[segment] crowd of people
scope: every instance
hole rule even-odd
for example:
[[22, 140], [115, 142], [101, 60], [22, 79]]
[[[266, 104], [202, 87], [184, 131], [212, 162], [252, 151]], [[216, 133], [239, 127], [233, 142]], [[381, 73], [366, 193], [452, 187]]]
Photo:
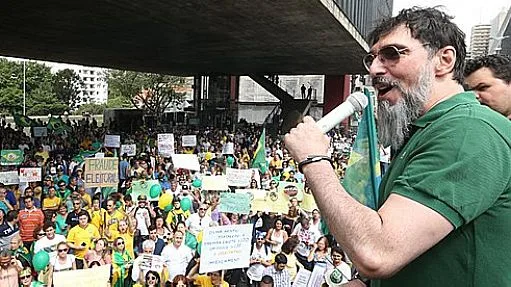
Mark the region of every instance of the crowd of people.
[[[103, 147], [104, 135], [113, 132], [93, 121], [85, 120], [66, 122], [70, 129], [62, 135], [52, 134], [40, 138], [30, 137], [21, 129], [2, 121], [0, 129], [2, 149], [19, 149], [24, 151], [24, 160], [20, 167], [41, 167], [43, 176], [42, 181], [7, 185], [0, 184], [0, 261], [6, 263], [1, 268], [0, 286], [28, 286], [35, 283], [51, 287], [54, 273], [63, 271], [90, 268], [111, 264], [110, 286], [286, 286], [290, 286], [300, 268], [312, 271], [315, 265], [323, 267], [325, 272], [338, 269], [344, 281], [349, 280], [355, 271], [345, 254], [328, 232], [318, 209], [309, 212], [303, 211], [297, 198], [290, 198], [288, 214], [252, 210], [249, 214], [223, 213], [218, 211], [220, 197], [219, 192], [203, 190], [193, 182], [205, 176], [225, 174], [227, 167], [250, 169], [262, 127], [248, 124], [231, 133], [225, 130], [210, 128], [194, 129], [181, 127], [172, 130], [176, 138], [175, 153], [197, 153], [200, 163], [200, 171], [174, 169], [171, 158], [159, 155], [156, 138], [159, 131], [151, 131], [142, 128], [132, 134], [121, 134], [122, 144], [136, 144], [137, 156], [128, 156], [117, 149]], [[235, 224], [253, 224], [253, 239], [249, 267], [199, 274], [200, 256], [197, 243], [205, 227]], [[266, 148], [268, 170], [251, 179], [249, 188], [261, 189], [271, 192], [281, 182], [306, 182], [278, 137], [266, 136]], [[84, 180], [86, 173], [82, 156], [93, 156], [97, 152], [104, 152], [106, 157], [119, 156], [119, 187], [107, 190], [87, 187]], [[171, 207], [164, 208], [144, 195], [132, 199], [131, 184], [140, 180], [158, 180], [163, 193], [172, 195]], [[351, 133], [345, 136], [336, 130], [332, 135], [332, 158], [338, 175], [342, 176], [346, 167], [352, 139]], [[147, 255], [160, 255], [163, 263], [160, 267], [150, 268], [144, 264]], [[196, 147], [181, 147], [181, 135], [196, 135], [197, 143]], [[221, 154], [226, 143], [234, 143], [234, 154]], [[39, 261], [42, 251], [48, 254], [48, 263], [41, 269]], [[1, 166], [0, 171], [17, 170], [18, 166]], [[227, 164], [227, 156], [234, 158], [234, 163]], [[190, 204], [183, 204], [183, 198], [188, 198]]]

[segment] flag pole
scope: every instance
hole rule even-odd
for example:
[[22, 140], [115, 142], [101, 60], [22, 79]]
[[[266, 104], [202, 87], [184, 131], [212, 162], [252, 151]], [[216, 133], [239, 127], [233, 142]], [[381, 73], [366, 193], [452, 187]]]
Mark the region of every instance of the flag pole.
[[378, 191], [377, 170], [376, 172], [377, 164], [377, 158], [375, 155], [380, 152], [377, 147], [377, 141], [374, 114], [374, 109], [371, 97], [370, 91], [366, 88], [364, 88], [364, 93], [368, 98], [368, 104], [365, 111], [364, 116], [366, 118], [368, 126], [368, 130], [369, 154], [369, 159], [371, 187], [374, 197], [375, 203], [374, 201], [375, 210], [378, 205], [379, 200], [378, 195]]

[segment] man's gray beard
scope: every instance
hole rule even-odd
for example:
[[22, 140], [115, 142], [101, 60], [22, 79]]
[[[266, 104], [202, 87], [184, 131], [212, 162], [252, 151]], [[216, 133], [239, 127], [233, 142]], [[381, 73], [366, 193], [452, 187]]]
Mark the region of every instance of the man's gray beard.
[[377, 119], [378, 133], [378, 137], [381, 144], [386, 147], [390, 146], [395, 150], [399, 150], [408, 138], [411, 124], [422, 115], [426, 101], [430, 98], [431, 88], [433, 80], [433, 76], [430, 71], [428, 64], [421, 71], [417, 80], [417, 84], [407, 89], [401, 86], [398, 81], [395, 87], [401, 92], [402, 96], [397, 103], [391, 106], [388, 101], [378, 101]]

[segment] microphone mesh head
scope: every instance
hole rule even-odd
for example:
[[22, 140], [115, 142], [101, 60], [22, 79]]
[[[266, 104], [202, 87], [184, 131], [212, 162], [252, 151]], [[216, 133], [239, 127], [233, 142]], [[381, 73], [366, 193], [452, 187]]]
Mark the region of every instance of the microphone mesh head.
[[354, 107], [356, 111], [362, 111], [368, 104], [368, 98], [364, 93], [360, 92], [356, 92], [352, 94], [346, 99], [354, 106]]

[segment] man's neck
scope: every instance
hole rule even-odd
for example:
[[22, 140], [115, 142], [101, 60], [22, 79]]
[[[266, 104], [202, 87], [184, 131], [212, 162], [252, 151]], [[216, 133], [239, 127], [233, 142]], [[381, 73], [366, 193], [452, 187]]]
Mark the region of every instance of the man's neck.
[[464, 90], [462, 86], [454, 80], [450, 79], [442, 78], [436, 81], [432, 86], [430, 93], [430, 98], [426, 103], [424, 107], [424, 114], [426, 113], [435, 106], [440, 103], [450, 98], [455, 95], [463, 92]]

